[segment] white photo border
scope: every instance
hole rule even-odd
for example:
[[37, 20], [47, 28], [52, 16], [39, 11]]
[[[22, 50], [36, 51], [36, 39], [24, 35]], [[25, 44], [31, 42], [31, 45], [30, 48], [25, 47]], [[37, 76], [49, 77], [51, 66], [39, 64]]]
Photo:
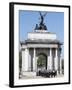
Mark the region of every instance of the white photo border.
[[[11, 37], [12, 41], [10, 41], [10, 54], [11, 52], [10, 57], [10, 72], [9, 70], [10, 76], [9, 85], [10, 87], [27, 86], [36, 86], [43, 85], [41, 86], [46, 85], [50, 85], [65, 84], [69, 84], [70, 82], [70, 6], [56, 5], [40, 4], [19, 3], [12, 3], [14, 2], [10, 3], [10, 39]], [[41, 11], [60, 12], [64, 12], [64, 77], [60, 78], [54, 78], [38, 79], [25, 79], [23, 80], [19, 79], [19, 10], [26, 10]], [[13, 44], [13, 49], [12, 47]]]

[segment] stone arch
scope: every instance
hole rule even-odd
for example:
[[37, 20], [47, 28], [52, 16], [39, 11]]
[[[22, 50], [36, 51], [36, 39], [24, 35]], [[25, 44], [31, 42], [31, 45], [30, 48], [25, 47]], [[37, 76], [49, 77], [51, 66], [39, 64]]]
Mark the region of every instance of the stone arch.
[[37, 48], [36, 51], [36, 56], [40, 55], [41, 54], [42, 54], [47, 56], [48, 54], [48, 49], [42, 48]]
[[39, 53], [37, 56], [37, 70], [47, 70], [47, 55], [44, 53]]

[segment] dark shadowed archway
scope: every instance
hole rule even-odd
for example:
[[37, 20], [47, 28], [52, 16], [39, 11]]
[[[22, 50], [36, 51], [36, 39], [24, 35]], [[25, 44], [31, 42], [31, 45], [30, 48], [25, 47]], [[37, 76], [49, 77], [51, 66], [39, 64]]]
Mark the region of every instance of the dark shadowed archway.
[[37, 70], [47, 70], [47, 56], [45, 54], [41, 53], [38, 55], [37, 64]]

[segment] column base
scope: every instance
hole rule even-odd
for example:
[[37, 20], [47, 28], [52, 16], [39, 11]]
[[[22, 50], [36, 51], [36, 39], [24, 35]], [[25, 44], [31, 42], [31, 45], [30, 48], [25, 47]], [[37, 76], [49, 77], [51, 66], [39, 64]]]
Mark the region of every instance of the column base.
[[36, 72], [22, 72], [22, 76], [27, 76], [31, 77], [32, 76], [36, 76]]

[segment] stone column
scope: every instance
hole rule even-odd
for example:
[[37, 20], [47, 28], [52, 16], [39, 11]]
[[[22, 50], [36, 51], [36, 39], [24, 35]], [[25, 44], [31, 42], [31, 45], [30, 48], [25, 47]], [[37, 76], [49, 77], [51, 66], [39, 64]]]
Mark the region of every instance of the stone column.
[[58, 75], [58, 49], [56, 47], [55, 56], [55, 69], [57, 72]]
[[47, 66], [47, 70], [52, 70], [53, 69], [52, 64], [53, 66], [52, 57], [52, 49], [50, 48], [49, 56], [47, 56], [47, 62], [48, 60]]
[[60, 75], [61, 69], [61, 64], [60, 66], [61, 62], [61, 54], [60, 56], [61, 52], [61, 48], [58, 48], [58, 71]]
[[53, 66], [52, 65], [53, 69], [54, 71], [55, 69], [55, 59], [54, 61], [55, 55], [55, 48], [53, 48], [52, 54], [52, 58], [53, 62], [52, 60], [53, 64], [52, 62]]
[[28, 60], [29, 52], [28, 48], [25, 48], [24, 52], [23, 50], [22, 53], [22, 70], [24, 71], [28, 71]]
[[29, 53], [28, 64], [28, 70], [31, 71], [31, 56], [29, 51]]
[[47, 70], [49, 70], [49, 56], [47, 54]]
[[33, 59], [33, 71], [36, 71], [37, 66], [36, 59], [36, 51], [34, 47]]
[[22, 55], [22, 72], [25, 71], [25, 49], [24, 49], [21, 51]]
[[62, 58], [60, 56], [60, 74], [62, 74]]

